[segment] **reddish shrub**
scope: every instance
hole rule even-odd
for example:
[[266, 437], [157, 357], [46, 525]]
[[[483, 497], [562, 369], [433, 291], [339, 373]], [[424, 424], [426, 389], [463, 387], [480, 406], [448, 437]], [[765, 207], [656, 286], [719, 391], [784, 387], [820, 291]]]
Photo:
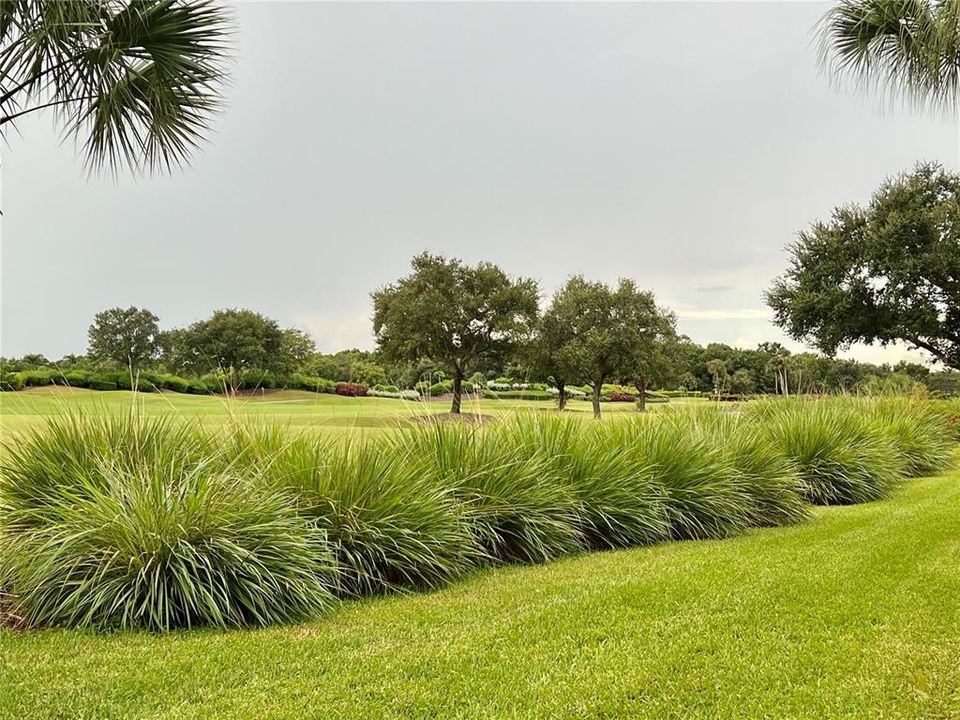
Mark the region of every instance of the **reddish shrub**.
[[636, 400], [636, 396], [632, 394], [626, 393], [611, 393], [608, 398], [610, 402], [633, 402]]
[[354, 383], [345, 383], [341, 382], [336, 384], [335, 389], [335, 393], [339, 395], [353, 397], [360, 397], [368, 395], [368, 388], [366, 385]]

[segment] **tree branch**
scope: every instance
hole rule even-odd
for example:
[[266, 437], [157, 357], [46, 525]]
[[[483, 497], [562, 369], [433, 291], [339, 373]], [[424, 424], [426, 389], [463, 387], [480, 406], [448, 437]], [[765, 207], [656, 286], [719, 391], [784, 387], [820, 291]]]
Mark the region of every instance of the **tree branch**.
[[935, 346], [916, 337], [905, 337], [904, 339], [913, 344], [929, 352], [941, 362], [949, 367], [960, 369], [960, 366], [951, 361], [950, 356], [940, 350]]

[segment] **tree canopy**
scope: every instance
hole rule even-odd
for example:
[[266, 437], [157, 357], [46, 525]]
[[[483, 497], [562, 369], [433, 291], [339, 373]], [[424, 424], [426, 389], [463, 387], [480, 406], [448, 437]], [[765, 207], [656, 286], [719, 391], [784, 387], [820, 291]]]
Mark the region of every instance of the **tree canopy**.
[[117, 307], [98, 312], [88, 330], [88, 355], [95, 360], [104, 360], [128, 367], [134, 374], [145, 364], [156, 358], [160, 349], [158, 338], [159, 334], [158, 317], [149, 310], [134, 307], [124, 308]]
[[0, 129], [5, 138], [18, 117], [50, 108], [66, 133], [79, 141], [90, 169], [126, 164], [135, 170], [168, 170], [183, 163], [208, 130], [210, 118], [219, 106], [228, 52], [230, 25], [227, 9], [210, 0], [78, 0], [12, 0], [0, 3]]
[[600, 416], [600, 396], [603, 383], [612, 378], [629, 375], [633, 378], [649, 377], [659, 366], [659, 344], [674, 334], [672, 316], [657, 307], [652, 293], [639, 290], [633, 281], [622, 278], [614, 289], [601, 282], [587, 281], [580, 275], [571, 277], [555, 295], [540, 324], [541, 331], [538, 338], [538, 350], [545, 359], [556, 382], [559, 377], [564, 382], [583, 382], [593, 389], [593, 408], [595, 416]]
[[816, 223], [790, 247], [791, 265], [767, 293], [767, 300], [774, 311], [776, 323], [796, 339], [810, 342], [829, 355], [856, 342], [887, 344], [899, 340], [923, 349], [944, 365], [960, 370], [960, 177], [934, 164], [923, 164], [910, 173], [886, 180], [865, 207], [850, 205], [837, 208], [829, 221]]
[[283, 371], [289, 364], [283, 352], [289, 341], [275, 320], [246, 309], [226, 309], [215, 311], [210, 318], [195, 323], [187, 328], [176, 331], [173, 342], [177, 347], [174, 352], [179, 355], [179, 364], [198, 373], [220, 371], [231, 388], [236, 386], [236, 382], [241, 372], [249, 369], [264, 371]]
[[373, 325], [379, 350], [389, 360], [414, 362], [427, 358], [447, 366], [453, 381], [452, 413], [460, 413], [463, 380], [480, 361], [494, 357], [503, 357], [529, 336], [538, 311], [538, 289], [535, 280], [508, 277], [502, 269], [490, 263], [469, 266], [458, 260], [422, 252], [411, 261], [412, 272], [395, 283], [372, 293], [374, 310]]

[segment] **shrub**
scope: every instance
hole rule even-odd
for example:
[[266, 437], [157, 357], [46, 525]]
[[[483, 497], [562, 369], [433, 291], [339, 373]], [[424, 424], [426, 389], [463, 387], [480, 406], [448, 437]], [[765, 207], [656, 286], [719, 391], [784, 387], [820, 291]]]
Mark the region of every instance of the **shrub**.
[[290, 380], [290, 385], [297, 389], [320, 393], [335, 393], [337, 382], [323, 378], [309, 376], [301, 374], [294, 374]]
[[798, 491], [799, 479], [794, 468], [761, 426], [743, 421], [741, 415], [711, 405], [672, 409], [662, 415], [663, 421], [689, 427], [713, 447], [718, 447], [735, 476], [735, 481], [746, 493], [748, 502], [744, 509], [747, 524], [753, 526], [775, 526], [799, 522], [807, 516], [807, 507]]
[[50, 385], [54, 383], [54, 375], [50, 370], [28, 370], [20, 373], [23, 383], [25, 387], [40, 387]]
[[345, 383], [341, 382], [336, 384], [335, 389], [335, 393], [338, 395], [352, 397], [360, 397], [368, 395], [368, 389], [365, 385], [354, 383]]
[[872, 418], [880, 430], [891, 438], [898, 453], [905, 465], [905, 471], [908, 476], [915, 477], [934, 473], [949, 467], [955, 445], [951, 430], [949, 415], [940, 404], [919, 398], [903, 397], [885, 397], [874, 401], [859, 400], [865, 415]]
[[614, 392], [605, 397], [607, 401], [614, 402], [635, 402], [637, 398], [634, 394], [619, 392]]
[[487, 390], [482, 392], [482, 396], [487, 399], [514, 400], [525, 400], [542, 401], [555, 399], [556, 394], [552, 394], [547, 391], [529, 390], [495, 391]]
[[419, 401], [421, 398], [420, 394], [415, 390], [406, 390], [388, 391], [372, 389], [368, 391], [368, 395], [375, 397], [381, 397], [399, 399], [411, 401]]
[[88, 387], [93, 390], [102, 391], [112, 391], [118, 389], [118, 384], [114, 381], [110, 379], [106, 379], [99, 377], [94, 377], [90, 379]]
[[256, 487], [228, 471], [216, 470], [183, 448], [184, 432], [167, 423], [118, 421], [83, 422], [54, 420], [45, 431], [33, 433], [22, 444], [6, 449], [18, 460], [6, 468], [0, 482], [2, 533], [0, 540], [0, 580], [15, 613], [31, 626], [51, 625], [167, 629], [176, 627], [264, 625], [313, 615], [328, 604], [331, 558], [323, 533], [297, 517], [285, 495]]
[[23, 389], [24, 385], [24, 380], [22, 374], [17, 372], [4, 372], [0, 378], [0, 390], [9, 391], [15, 391]]

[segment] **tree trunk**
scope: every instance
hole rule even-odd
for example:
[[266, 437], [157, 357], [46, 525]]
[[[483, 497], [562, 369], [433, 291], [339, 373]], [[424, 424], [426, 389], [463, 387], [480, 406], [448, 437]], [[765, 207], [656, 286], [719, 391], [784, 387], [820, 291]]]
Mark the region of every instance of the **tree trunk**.
[[600, 398], [602, 386], [602, 380], [595, 383], [592, 387], [592, 398], [593, 414], [594, 418], [600, 418], [601, 414], [600, 403]]
[[638, 391], [638, 408], [640, 412], [646, 412], [646, 383], [644, 379], [637, 379], [635, 383]]
[[558, 392], [558, 409], [561, 413], [565, 409], [566, 405], [565, 382], [561, 380], [555, 382]]
[[450, 410], [451, 414], [461, 414], [462, 392], [463, 371], [459, 366], [455, 368], [453, 380], [453, 398]]

